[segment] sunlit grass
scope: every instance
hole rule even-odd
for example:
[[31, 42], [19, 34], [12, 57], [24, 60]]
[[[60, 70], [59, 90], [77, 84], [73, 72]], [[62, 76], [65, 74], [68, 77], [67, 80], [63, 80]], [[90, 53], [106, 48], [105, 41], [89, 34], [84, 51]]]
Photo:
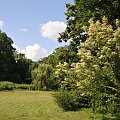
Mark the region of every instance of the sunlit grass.
[[52, 96], [52, 92], [34, 91], [14, 91], [8, 92], [0, 92], [0, 120], [95, 120], [101, 120], [100, 117], [100, 115], [94, 115], [90, 109], [82, 109], [78, 111], [70, 111], [66, 112], [61, 109], [57, 104]]

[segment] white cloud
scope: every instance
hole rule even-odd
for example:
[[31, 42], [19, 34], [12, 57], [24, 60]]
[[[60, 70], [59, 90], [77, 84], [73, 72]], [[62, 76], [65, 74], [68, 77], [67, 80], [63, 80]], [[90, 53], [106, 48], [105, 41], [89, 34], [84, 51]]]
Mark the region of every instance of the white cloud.
[[47, 56], [48, 54], [47, 50], [43, 48], [38, 44], [30, 45], [26, 46], [25, 49], [21, 49], [17, 46], [14, 44], [13, 43], [13, 47], [15, 47], [17, 52], [22, 53], [26, 54], [25, 55], [28, 59], [32, 59], [34, 61], [40, 60], [39, 59]]
[[49, 21], [48, 23], [40, 25], [41, 27], [41, 35], [44, 37], [49, 38], [47, 39], [57, 40], [58, 36], [59, 38], [59, 33], [63, 32], [66, 28], [66, 24], [63, 22], [57, 21], [51, 22], [53, 21]]
[[2, 21], [0, 21], [0, 28], [3, 28], [4, 24], [4, 22]]
[[28, 30], [24, 28], [20, 28], [19, 31], [23, 32], [27, 32]]

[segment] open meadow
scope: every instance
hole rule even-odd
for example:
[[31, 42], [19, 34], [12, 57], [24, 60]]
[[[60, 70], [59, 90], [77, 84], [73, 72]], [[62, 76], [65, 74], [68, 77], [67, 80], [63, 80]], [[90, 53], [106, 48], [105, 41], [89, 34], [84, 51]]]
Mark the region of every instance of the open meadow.
[[36, 91], [8, 91], [4, 92], [0, 92], [0, 120], [91, 120], [95, 119], [96, 120], [100, 120], [100, 118], [99, 116], [95, 116], [95, 118], [92, 118], [92, 114], [90, 109], [83, 109], [75, 112], [71, 111], [66, 112], [61, 109], [57, 104], [54, 99], [52, 95], [52, 92]]

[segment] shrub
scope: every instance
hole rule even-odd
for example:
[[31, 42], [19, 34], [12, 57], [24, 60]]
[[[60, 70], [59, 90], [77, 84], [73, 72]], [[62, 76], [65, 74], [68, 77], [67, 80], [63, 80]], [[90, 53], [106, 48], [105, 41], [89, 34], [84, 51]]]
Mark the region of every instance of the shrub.
[[30, 90], [34, 90], [34, 85], [30, 84], [31, 85], [27, 84], [16, 84], [11, 82], [5, 81], [1, 81], [0, 84], [0, 91], [5, 90], [12, 90], [17, 89]]
[[11, 82], [5, 81], [1, 81], [0, 84], [0, 91], [5, 90], [13, 90], [15, 88], [15, 84]]
[[55, 95], [57, 102], [59, 105], [61, 107], [65, 110], [76, 110], [78, 105], [78, 103], [76, 99], [76, 95], [75, 97], [72, 93], [71, 95], [71, 92], [65, 91], [61, 91]]
[[29, 90], [36, 90], [36, 88], [34, 87], [37, 87], [33, 84], [30, 84], [29, 86]]
[[75, 80], [66, 78], [66, 80], [62, 81], [61, 80], [60, 86], [61, 84], [61, 89], [64, 90], [69, 90], [67, 91], [74, 90], [75, 90], [77, 86], [76, 87], [76, 83]]
[[57, 93], [54, 95], [59, 106], [63, 108], [65, 110], [77, 110], [79, 108], [90, 107], [89, 104], [91, 97], [86, 95], [80, 94], [79, 90], [70, 91], [64, 90], [60, 91], [59, 93]]
[[96, 108], [96, 112], [98, 113], [105, 114], [108, 112], [107, 108], [103, 106], [99, 106], [101, 107]]
[[15, 89], [19, 89], [28, 90], [30, 89], [30, 85], [28, 84], [15, 84]]
[[78, 108], [87, 108], [91, 107], [91, 96], [89, 94], [85, 94], [78, 91], [76, 93], [78, 104]]

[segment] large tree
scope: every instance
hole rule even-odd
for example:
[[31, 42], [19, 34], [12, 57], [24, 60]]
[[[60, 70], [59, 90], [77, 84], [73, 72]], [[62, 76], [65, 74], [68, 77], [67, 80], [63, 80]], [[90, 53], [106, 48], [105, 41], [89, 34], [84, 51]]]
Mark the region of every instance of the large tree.
[[0, 81], [6, 81], [4, 80], [9, 81], [13, 81], [14, 83], [17, 77], [15, 73], [16, 64], [14, 56], [14, 52], [15, 50], [12, 46], [13, 42], [11, 38], [6, 35], [6, 33], [2, 32], [0, 32]]
[[58, 39], [59, 42], [65, 41], [66, 43], [69, 39], [71, 44], [70, 45], [73, 50], [77, 52], [78, 48], [80, 44], [80, 41], [85, 41], [87, 37], [86, 30], [85, 32], [82, 28], [83, 26], [88, 24], [88, 21], [91, 17], [95, 19], [93, 20], [101, 20], [103, 16], [109, 17], [108, 18], [108, 22], [115, 27], [115, 19], [120, 19], [120, 1], [118, 0], [74, 0], [74, 4], [66, 4], [67, 10], [65, 14], [66, 15], [67, 27], [65, 31], [61, 33], [60, 32], [60, 37]]
[[101, 24], [100, 21], [95, 22], [91, 19], [90, 21], [89, 19], [90, 26], [86, 29], [89, 36], [89, 38], [83, 43], [82, 43], [78, 53], [81, 57], [80, 61], [75, 65], [75, 71], [79, 74], [80, 86], [82, 86], [83, 87], [85, 91], [89, 92], [92, 97], [92, 100], [93, 108], [99, 107], [104, 107], [110, 112], [113, 114], [119, 112], [119, 108], [120, 108], [119, 104], [120, 100], [120, 31], [119, 22], [117, 19], [116, 23], [116, 27], [118, 27], [114, 30], [112, 26], [108, 24], [108, 21], [104, 16]]
[[14, 56], [15, 56], [16, 62], [16, 74], [18, 75], [18, 79], [17, 83], [23, 83], [30, 84], [32, 81], [31, 73], [32, 69], [33, 69], [31, 65], [32, 65], [32, 60], [26, 58], [25, 55], [26, 54], [18, 53], [16, 52]]

